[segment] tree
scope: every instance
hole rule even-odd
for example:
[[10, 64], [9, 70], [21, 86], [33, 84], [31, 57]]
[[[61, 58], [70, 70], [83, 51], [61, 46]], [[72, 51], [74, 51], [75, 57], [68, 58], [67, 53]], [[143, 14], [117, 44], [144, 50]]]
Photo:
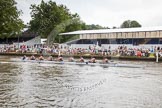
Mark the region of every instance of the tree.
[[[34, 32], [38, 33], [41, 37], [48, 37], [48, 39], [52, 39], [52, 41], [58, 42], [60, 36], [58, 36], [59, 32], [67, 32], [75, 30], [81, 29], [81, 22], [78, 14], [71, 14], [66, 6], [62, 5], [57, 5], [56, 2], [50, 0], [49, 2], [45, 2], [42, 0], [40, 4], [38, 5], [33, 4], [30, 8], [32, 11], [31, 10], [31, 15], [32, 19], [29, 24], [29, 29]], [[78, 21], [75, 20], [77, 19]], [[76, 21], [73, 21], [74, 20]]]
[[24, 27], [23, 22], [19, 17], [21, 13], [21, 11], [18, 11], [17, 7], [15, 6], [16, 4], [17, 3], [13, 0], [0, 0], [0, 38], [7, 38], [15, 36], [19, 33], [20, 33], [20, 32], [23, 28]]
[[132, 28], [137, 27], [141, 27], [141, 23], [140, 25], [137, 21], [132, 20], [134, 21], [131, 21], [131, 26]]
[[115, 27], [114, 25], [112, 29], [117, 29], [116, 25]]
[[121, 25], [121, 28], [128, 28], [141, 27], [141, 24], [140, 24], [136, 21], [135, 20], [131, 21], [132, 20], [128, 20], [124, 21]]
[[86, 25], [85, 29], [88, 30], [92, 30], [103, 29], [107, 29], [109, 27], [103, 27], [97, 24], [98, 25], [92, 24], [90, 25]]

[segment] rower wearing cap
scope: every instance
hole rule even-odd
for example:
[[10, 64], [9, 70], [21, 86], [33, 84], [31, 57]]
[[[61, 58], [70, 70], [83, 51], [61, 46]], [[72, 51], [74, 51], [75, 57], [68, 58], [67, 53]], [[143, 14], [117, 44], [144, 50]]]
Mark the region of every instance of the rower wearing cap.
[[79, 60], [79, 62], [84, 62], [84, 58], [81, 56]]

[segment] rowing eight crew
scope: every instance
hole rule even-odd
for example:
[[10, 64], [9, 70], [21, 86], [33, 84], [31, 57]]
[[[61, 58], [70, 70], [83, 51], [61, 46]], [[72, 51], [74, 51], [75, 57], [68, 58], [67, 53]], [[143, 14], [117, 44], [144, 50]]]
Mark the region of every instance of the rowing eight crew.
[[[36, 58], [33, 54], [30, 58], [25, 57], [27, 56], [25, 54], [22, 58], [22, 60], [40, 60], [45, 60], [43, 56], [44, 55], [40, 55], [38, 58], [39, 59], [36, 59]], [[54, 60], [52, 56], [50, 56], [46, 59], [49, 61], [63, 61], [63, 58], [61, 54], [60, 56], [57, 56], [59, 57], [55, 59]], [[91, 63], [96, 63], [96, 59], [93, 57], [91, 57], [90, 61], [87, 62]], [[81, 56], [79, 60], [76, 62], [85, 62], [84, 58]], [[75, 62], [75, 59], [72, 57], [71, 57], [67, 60], [70, 62]], [[107, 58], [104, 58], [102, 61], [102, 63], [108, 63], [109, 62]]]
[[[32, 56], [28, 58], [28, 56], [27, 58], [25, 54], [22, 58], [22, 60], [45, 60], [45, 58], [42, 56], [44, 55], [40, 55], [37, 59], [33, 54]], [[57, 61], [63, 61], [63, 60], [62, 56], [58, 56], [58, 58], [54, 59]], [[51, 56], [50, 55], [47, 59], [49, 61], [53, 61], [54, 60], [53, 57]]]
[[[93, 57], [92, 56], [89, 62], [90, 63], [96, 63], [96, 59]], [[102, 63], [108, 63], [109, 62], [107, 58], [104, 58], [102, 61]], [[82, 57], [80, 57], [79, 62], [85, 62], [84, 58]]]

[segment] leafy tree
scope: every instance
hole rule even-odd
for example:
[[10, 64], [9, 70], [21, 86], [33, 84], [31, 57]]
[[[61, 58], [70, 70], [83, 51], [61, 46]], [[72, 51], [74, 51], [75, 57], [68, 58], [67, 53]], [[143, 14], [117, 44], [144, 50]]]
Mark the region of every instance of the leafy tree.
[[48, 37], [48, 40], [52, 41], [59, 42], [60, 38], [60, 36], [58, 36], [59, 32], [67, 32], [80, 29], [82, 25], [78, 14], [71, 14], [66, 6], [62, 5], [57, 5], [56, 2], [54, 2], [50, 0], [49, 2], [45, 2], [42, 0], [40, 4], [38, 5], [34, 5], [36, 4], [31, 5], [30, 9], [32, 10], [31, 13], [32, 20], [30, 21], [29, 26], [30, 30], [35, 32], [39, 34], [42, 37]]
[[121, 25], [121, 28], [128, 28], [141, 27], [141, 24], [140, 24], [136, 21], [135, 20], [131, 21], [132, 20], [128, 20], [124, 21]]
[[115, 27], [114, 25], [112, 29], [117, 29], [116, 25]]
[[140, 25], [137, 21], [132, 20], [134, 21], [131, 21], [131, 27], [141, 27], [141, 23]]
[[130, 20], [126, 20], [128, 21], [124, 21], [121, 26], [121, 28], [130, 28], [131, 22]]
[[24, 26], [22, 21], [19, 17], [21, 13], [21, 11], [18, 11], [17, 7], [15, 6], [16, 4], [15, 0], [0, 0], [0, 38], [7, 38], [11, 37], [16, 36], [16, 34], [20, 33], [20, 32], [23, 28]]
[[97, 24], [98, 25], [92, 24], [90, 25], [86, 25], [85, 29], [87, 30], [91, 30], [104, 29], [109, 28], [107, 27], [103, 27]]
[[[78, 17], [74, 17], [71, 21], [72, 23], [66, 25], [66, 26], [63, 32], [69, 32], [78, 30], [82, 30], [83, 28], [83, 24], [85, 23], [81, 21], [79, 17], [78, 15]], [[80, 38], [77, 36], [60, 36], [61, 40], [62, 41], [58, 40], [61, 42], [64, 42], [75, 39]]]

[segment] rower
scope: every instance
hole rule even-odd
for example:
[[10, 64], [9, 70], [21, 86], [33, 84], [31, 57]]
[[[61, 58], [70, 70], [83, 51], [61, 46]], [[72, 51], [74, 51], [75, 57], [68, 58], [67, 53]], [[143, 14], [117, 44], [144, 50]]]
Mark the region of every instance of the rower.
[[61, 54], [59, 57], [58, 55], [57, 61], [63, 61], [63, 58]]
[[70, 62], [74, 62], [75, 61], [73, 57], [71, 57], [67, 60]]
[[27, 58], [25, 54], [22, 58], [22, 60], [26, 60]]
[[103, 61], [103, 63], [108, 63], [108, 59], [106, 58], [104, 58]]
[[84, 62], [84, 58], [81, 56], [79, 60], [79, 62]]
[[53, 61], [53, 57], [51, 56], [50, 56], [46, 59], [49, 61]]
[[35, 60], [36, 59], [34, 55], [33, 54], [30, 58], [30, 60]]
[[41, 56], [37, 59], [41, 60], [45, 60], [44, 59], [43, 55], [39, 55]]
[[92, 63], [96, 63], [96, 59], [93, 57], [90, 58], [92, 59], [88, 62]]

